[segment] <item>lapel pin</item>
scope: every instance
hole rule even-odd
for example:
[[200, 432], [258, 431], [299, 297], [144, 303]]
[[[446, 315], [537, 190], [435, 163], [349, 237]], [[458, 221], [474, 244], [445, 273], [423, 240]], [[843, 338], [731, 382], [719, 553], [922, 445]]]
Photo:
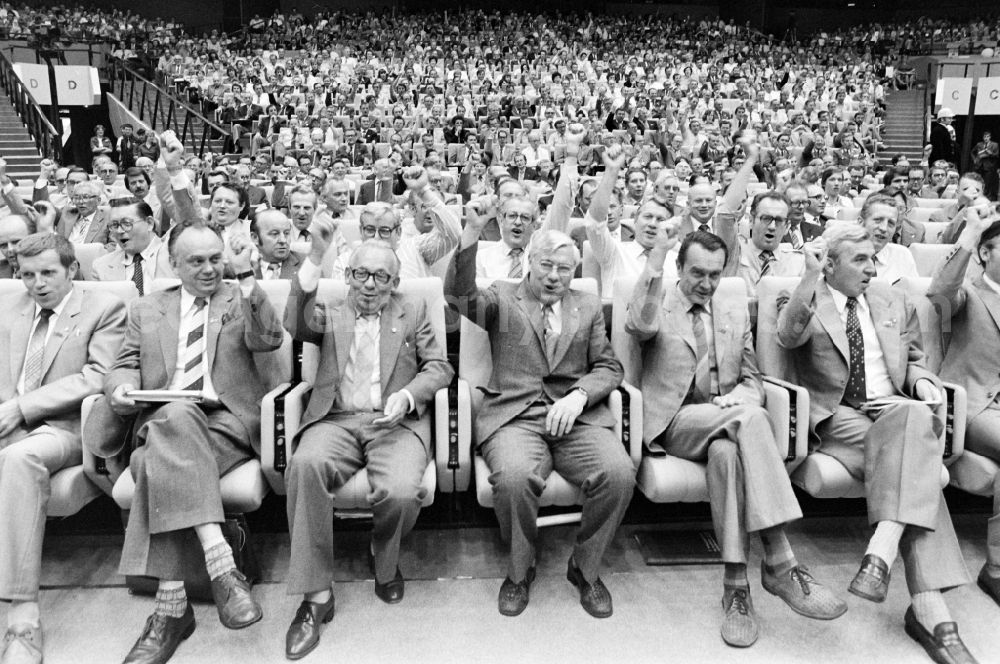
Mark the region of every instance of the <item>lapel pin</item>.
[[394, 326], [392, 329], [391, 327], [391, 332], [394, 333], [398, 332], [397, 331], [397, 330]]

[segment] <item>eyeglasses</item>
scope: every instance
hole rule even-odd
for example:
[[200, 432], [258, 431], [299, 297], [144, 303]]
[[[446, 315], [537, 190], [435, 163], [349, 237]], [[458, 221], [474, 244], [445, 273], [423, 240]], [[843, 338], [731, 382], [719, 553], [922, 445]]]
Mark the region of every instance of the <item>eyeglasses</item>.
[[108, 229], [112, 231], [122, 231], [127, 232], [132, 231], [133, 227], [140, 221], [131, 219], [121, 219], [123, 220], [111, 221], [108, 225]]
[[390, 227], [379, 227], [368, 225], [363, 226], [361, 230], [365, 237], [374, 238], [377, 234], [381, 239], [389, 239], [395, 231], [399, 230], [400, 226], [398, 224]]
[[533, 215], [525, 213], [519, 213], [512, 212], [508, 213], [504, 213], [504, 217], [506, 221], [513, 222], [519, 220], [526, 224], [531, 224], [534, 220]]
[[91, 194], [74, 194], [71, 198], [72, 201], [81, 201], [97, 199], [98, 196]]
[[347, 268], [353, 279], [363, 284], [367, 282], [370, 278], [374, 278], [375, 282], [380, 285], [385, 285], [391, 282], [394, 276], [382, 270], [371, 272], [365, 268]]
[[774, 223], [776, 226], [784, 224], [788, 221], [786, 217], [782, 217], [769, 215], [762, 215], [758, 216], [758, 222], [763, 223], [766, 227]]
[[806, 207], [809, 203], [808, 199], [798, 199], [796, 200], [790, 200], [789, 202], [792, 207]]

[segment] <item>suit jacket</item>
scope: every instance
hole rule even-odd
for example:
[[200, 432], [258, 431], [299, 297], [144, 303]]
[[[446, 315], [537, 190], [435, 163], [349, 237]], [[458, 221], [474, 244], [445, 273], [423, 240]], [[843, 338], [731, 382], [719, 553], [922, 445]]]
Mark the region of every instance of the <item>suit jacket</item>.
[[[279, 279], [291, 279], [297, 275], [303, 256], [293, 251], [283, 263], [279, 275]], [[255, 276], [258, 280], [262, 280], [262, 269], [259, 263], [254, 269]]]
[[969, 421], [980, 414], [995, 398], [1000, 390], [1000, 305], [1000, 295], [979, 276], [973, 281], [966, 281], [965, 277], [971, 254], [960, 246], [954, 246], [935, 272], [927, 295], [934, 303], [945, 297], [950, 304], [951, 322], [951, 339], [940, 370], [942, 380], [965, 385], [967, 392]]
[[[260, 402], [267, 390], [253, 360], [253, 353], [274, 351], [281, 346], [283, 335], [280, 321], [262, 290], [256, 284], [249, 297], [243, 298], [238, 285], [225, 283], [211, 298], [209, 305], [209, 320], [205, 336], [211, 382], [224, 408], [236, 415], [245, 426], [253, 448], [259, 452], [260, 439]], [[179, 286], [163, 291], [153, 292], [131, 302], [124, 342], [104, 385], [108, 398], [119, 385], [130, 384], [139, 389], [168, 389], [171, 383], [177, 361], [181, 290]], [[134, 429], [138, 431], [156, 408], [146, 408], [137, 415]], [[123, 445], [118, 444], [116, 449], [94, 449], [98, 456], [115, 456]]]
[[[806, 307], [785, 299], [789, 293], [779, 294], [778, 343], [784, 348], [793, 349], [792, 358], [799, 383], [808, 389], [811, 398], [810, 427], [814, 433], [817, 426], [832, 415], [842, 400], [848, 382], [850, 353], [845, 325], [841, 320], [829, 288], [824, 280], [817, 284], [812, 305]], [[903, 293], [884, 284], [872, 283], [865, 294], [892, 384], [899, 394], [914, 397], [913, 388], [918, 379], [927, 378], [940, 388], [940, 380], [925, 367], [925, 357], [921, 347], [920, 329], [915, 309]]]
[[[119, 281], [127, 279], [124, 263], [125, 255], [123, 248], [119, 247], [112, 252], [101, 256], [94, 260], [91, 271], [87, 278], [94, 281]], [[154, 275], [154, 279], [167, 278], [175, 278], [176, 276], [170, 264], [167, 244], [154, 236], [152, 242], [157, 244]]]
[[518, 170], [514, 165], [508, 168], [509, 175], [516, 180], [522, 181], [527, 180], [534, 180], [538, 179], [538, 169], [533, 167], [525, 167], [523, 177], [519, 177]]
[[268, 202], [266, 191], [260, 187], [251, 185], [246, 188], [248, 199], [248, 205], [252, 207], [262, 204], [267, 204]]
[[[698, 359], [694, 334], [690, 315], [675, 283], [664, 285], [662, 277], [651, 278], [644, 272], [640, 277], [628, 307], [626, 331], [642, 344], [642, 391], [645, 399], [644, 408], [643, 436], [645, 442], [652, 442], [665, 431], [684, 403], [694, 381]], [[762, 405], [764, 396], [760, 373], [757, 365], [746, 299], [721, 296], [717, 291], [711, 301], [711, 313], [720, 395], [734, 393], [749, 405]]]
[[[84, 241], [86, 243], [100, 243], [105, 245], [112, 244], [107, 226], [109, 218], [109, 213], [107, 209], [102, 207], [98, 207], [88, 228]], [[69, 222], [67, 218], [61, 217], [58, 223], [57, 230], [59, 234], [68, 239], [70, 237], [74, 224]]]
[[[427, 316], [425, 303], [420, 299], [395, 293], [381, 313], [380, 322], [381, 327], [379, 352], [382, 401], [402, 389], [408, 390], [413, 398], [415, 408], [400, 423], [419, 437], [429, 454], [431, 439], [431, 416], [427, 408], [437, 390], [448, 385], [454, 373], [443, 350], [437, 343], [434, 331]], [[317, 302], [316, 291], [304, 292], [297, 277], [293, 278], [289, 304], [285, 313], [285, 326], [295, 340], [316, 344], [321, 350], [316, 384], [313, 389], [296, 438], [307, 428], [334, 411], [343, 371], [348, 362], [357, 314], [349, 301], [331, 302]]]
[[[799, 225], [803, 240], [803, 242], [809, 242], [818, 237], [822, 236], [825, 228], [821, 225], [802, 220]], [[787, 233], [781, 241], [787, 243], [791, 242], [790, 234]]]
[[[27, 427], [33, 428], [44, 423], [78, 436], [80, 432], [80, 405], [85, 397], [99, 393], [123, 338], [125, 326], [125, 305], [117, 296], [96, 292], [83, 293], [74, 289], [47, 342], [43, 357], [41, 386], [19, 397], [19, 406]], [[17, 397], [17, 385], [21, 375], [33, 322], [35, 302], [26, 293], [0, 298], [0, 305], [5, 314], [0, 320], [0, 401], [4, 402]]]
[[622, 381], [624, 370], [612, 350], [606, 334], [601, 302], [597, 296], [572, 290], [565, 295], [561, 303], [562, 328], [552, 365], [547, 359], [544, 340], [544, 324], [541, 304], [532, 294], [523, 279], [520, 283], [496, 282], [489, 289], [477, 290], [475, 280], [477, 243], [455, 253], [453, 270], [449, 270], [445, 290], [451, 307], [485, 329], [489, 334], [494, 362], [488, 386], [481, 388], [484, 398], [476, 420], [477, 441], [484, 442], [497, 430], [520, 415], [534, 402], [540, 400], [555, 402], [577, 388], [583, 388], [588, 394], [587, 403], [577, 422], [611, 428], [615, 422], [604, 402], [606, 398]]
[[[357, 205], [364, 205], [375, 201], [375, 180], [370, 180], [363, 183], [359, 186], [357, 197]], [[392, 183], [383, 182], [379, 195], [379, 201], [388, 202], [392, 202], [393, 187]]]

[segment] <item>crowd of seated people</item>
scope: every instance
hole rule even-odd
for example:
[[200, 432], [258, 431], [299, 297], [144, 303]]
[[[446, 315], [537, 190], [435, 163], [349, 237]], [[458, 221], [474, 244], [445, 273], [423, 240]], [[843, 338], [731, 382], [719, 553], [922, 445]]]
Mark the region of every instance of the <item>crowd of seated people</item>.
[[[951, 301], [955, 337], [939, 372], [970, 392], [966, 447], [999, 462], [994, 356], [980, 358], [982, 343], [1000, 345], [995, 310], [1000, 280], [1000, 218], [980, 176], [948, 162], [879, 156], [880, 113], [889, 57], [867, 46], [883, 37], [870, 31], [811, 37], [802, 51], [729, 24], [655, 19], [536, 17], [468, 12], [448, 17], [469, 43], [423, 17], [375, 20], [346, 16], [254, 20], [239, 42], [169, 36], [181, 59], [165, 54], [160, 68], [171, 84], [218, 103], [220, 120], [249, 124], [225, 153], [191, 154], [170, 131], [98, 151], [87, 169], [44, 162], [34, 183], [14, 182], [0, 163], [0, 187], [7, 210], [0, 220], [0, 277], [24, 281], [0, 327], [18, 354], [0, 384], [0, 600], [11, 601], [3, 661], [42, 661], [38, 580], [49, 475], [81, 461], [80, 403], [88, 395], [105, 395], [90, 415], [106, 425], [87, 453], [129, 460], [136, 487], [120, 565], [121, 573], [158, 578], [155, 608], [126, 662], [166, 661], [196, 627], [183, 582], [183, 541], [200, 543], [222, 625], [237, 630], [259, 622], [263, 613], [222, 534], [219, 477], [260, 453], [260, 403], [265, 389], [252, 356], [277, 350], [284, 331], [319, 348], [319, 368], [286, 473], [291, 541], [288, 592], [303, 599], [286, 633], [286, 655], [294, 660], [311, 653], [334, 612], [331, 512], [335, 493], [360, 467], [367, 467], [374, 520], [371, 554], [376, 596], [390, 604], [404, 599], [401, 539], [417, 520], [431, 436], [428, 405], [455, 374], [422, 303], [398, 287], [419, 277], [440, 276], [450, 308], [484, 330], [498, 356], [475, 421], [475, 443], [489, 467], [494, 508], [509, 555], [497, 610], [514, 617], [527, 607], [535, 572], [535, 522], [547, 469], [584, 488], [583, 516], [566, 573], [587, 613], [599, 619], [613, 614], [611, 592], [600, 578], [602, 557], [633, 495], [636, 468], [614, 437], [606, 397], [622, 383], [624, 370], [606, 334], [615, 307], [626, 307], [625, 332], [643, 354], [644, 449], [705, 464], [714, 526], [724, 561], [720, 636], [734, 648], [753, 645], [762, 628], [751, 598], [746, 551], [751, 533], [764, 545], [761, 585], [804, 617], [834, 621], [849, 605], [799, 563], [783, 526], [802, 515], [774, 443], [755, 351], [758, 290], [766, 277], [797, 278], [781, 298], [776, 334], [813, 398], [808, 425], [825, 453], [864, 483], [873, 533], [848, 591], [869, 601], [884, 601], [896, 557], [902, 562], [911, 603], [904, 626], [935, 661], [971, 661], [941, 592], [970, 581], [941, 491], [941, 382], [926, 362], [905, 280], [934, 274], [930, 292]], [[1000, 533], [993, 517], [979, 587], [1000, 604]], [[79, 286], [79, 280], [132, 283], [139, 297], [129, 303]], [[147, 404], [135, 390], [198, 391], [202, 400]], [[289, 280], [288, 309], [276, 312], [257, 281]], [[374, 47], [392, 31], [422, 36], [407, 54]], [[43, 362], [54, 327], [76, 316], [77, 333]], [[322, 279], [347, 281], [346, 300], [322, 300]], [[929, 267], [916, 261], [929, 242], [952, 245]], [[613, 301], [615, 284], [625, 278], [635, 283], [627, 302]], [[596, 295], [570, 286], [577, 273], [596, 279]], [[275, 50], [286, 38], [307, 49], [294, 55]], [[888, 30], [893, 49], [909, 32]], [[719, 287], [725, 277], [738, 278], [736, 291]], [[162, 278], [180, 282], [164, 291], [153, 286]]]

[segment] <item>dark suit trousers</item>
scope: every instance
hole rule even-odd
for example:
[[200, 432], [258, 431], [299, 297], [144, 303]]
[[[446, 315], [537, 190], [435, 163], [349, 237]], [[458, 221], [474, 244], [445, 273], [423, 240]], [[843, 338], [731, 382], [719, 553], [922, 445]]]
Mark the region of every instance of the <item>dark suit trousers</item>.
[[123, 575], [144, 575], [166, 580], [183, 580], [191, 560], [190, 551], [195, 542], [191, 528], [201, 524], [222, 522], [224, 517], [219, 478], [254, 455], [247, 430], [237, 417], [224, 408], [203, 410], [199, 405], [187, 402], [175, 402], [161, 405], [142, 426], [137, 434], [137, 442], [141, 444], [131, 455], [130, 468], [135, 480], [135, 490], [124, 543], [120, 571]]
[[399, 424], [390, 429], [374, 427], [370, 422], [383, 414], [373, 413], [335, 413], [305, 430], [290, 461], [287, 478], [288, 495], [287, 510], [291, 539], [290, 565], [287, 586], [289, 594], [296, 595], [328, 589], [334, 580], [333, 547], [333, 504], [336, 491], [362, 468], [366, 468], [372, 492], [368, 497], [373, 511], [372, 546], [375, 554], [376, 576], [379, 582], [386, 583], [394, 577], [398, 562], [401, 538], [413, 528], [426, 492], [421, 483], [428, 462], [426, 449], [417, 435]]
[[822, 442], [817, 451], [833, 456], [842, 463], [854, 477], [864, 481], [870, 524], [890, 519], [907, 525], [899, 547], [911, 594], [930, 590], [945, 589], [964, 584], [970, 580], [941, 488], [942, 443], [939, 436], [943, 425], [929, 407], [911, 402], [891, 406], [869, 416], [848, 406], [840, 405], [833, 416], [816, 428]]
[[[965, 444], [969, 450], [988, 457], [1000, 464], [1000, 405], [995, 401], [967, 424]], [[994, 512], [988, 522], [987, 543], [987, 559], [990, 564], [1000, 566], [1000, 473], [994, 479]]]
[[758, 406], [737, 406], [726, 408], [707, 403], [683, 406], [665, 431], [662, 444], [671, 455], [694, 461], [707, 461], [707, 480], [713, 523], [724, 563], [747, 563], [748, 532], [755, 532], [801, 518], [802, 514], [775, 442], [766, 409]]
[[576, 422], [570, 433], [558, 438], [551, 437], [544, 428], [548, 407], [535, 405], [499, 429], [482, 444], [481, 451], [489, 468], [495, 509], [502, 536], [510, 545], [508, 576], [516, 582], [522, 581], [535, 559], [534, 545], [537, 533], [537, 512], [547, 476], [555, 469], [568, 481], [580, 487], [584, 496], [581, 523], [573, 553], [575, 563], [590, 583], [598, 577], [601, 560], [623, 517], [634, 492], [635, 469], [625, 449], [610, 429]]

